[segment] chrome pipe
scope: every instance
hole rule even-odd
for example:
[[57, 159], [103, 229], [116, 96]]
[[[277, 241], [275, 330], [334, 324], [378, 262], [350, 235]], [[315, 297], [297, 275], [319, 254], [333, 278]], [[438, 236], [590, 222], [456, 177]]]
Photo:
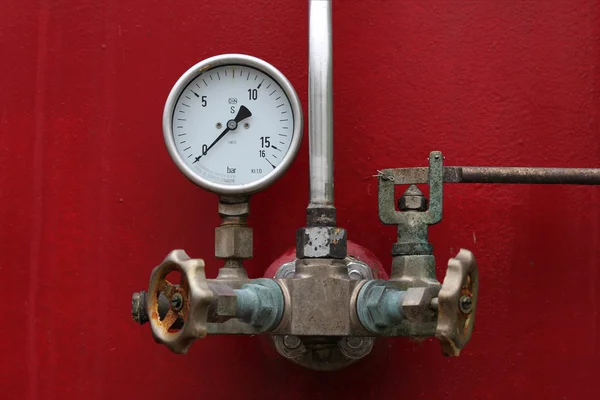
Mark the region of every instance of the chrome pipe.
[[332, 37], [331, 0], [310, 0], [309, 8], [309, 149], [310, 187], [310, 207], [333, 207], [334, 199], [333, 166], [333, 111], [332, 88]]

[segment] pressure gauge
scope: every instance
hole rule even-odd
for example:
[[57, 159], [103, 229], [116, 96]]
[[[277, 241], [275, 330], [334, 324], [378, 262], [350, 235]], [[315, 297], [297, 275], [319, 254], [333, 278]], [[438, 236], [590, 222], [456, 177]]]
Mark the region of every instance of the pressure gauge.
[[282, 175], [291, 164], [300, 146], [303, 132], [303, 115], [298, 97], [293, 87], [283, 74], [267, 62], [251, 56], [235, 54], [227, 54], [209, 58], [195, 65], [181, 76], [169, 94], [163, 114], [163, 129], [166, 145], [170, 155], [178, 167], [188, 179], [207, 190], [224, 195], [247, 195], [265, 189]]

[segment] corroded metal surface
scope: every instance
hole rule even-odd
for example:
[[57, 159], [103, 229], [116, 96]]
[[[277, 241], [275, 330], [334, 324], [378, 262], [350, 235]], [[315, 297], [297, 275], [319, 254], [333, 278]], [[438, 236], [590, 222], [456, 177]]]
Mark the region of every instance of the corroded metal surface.
[[491, 183], [514, 184], [545, 184], [600, 185], [600, 169], [572, 168], [538, 168], [516, 167], [458, 167], [462, 171], [460, 183]]
[[[172, 351], [176, 353], [186, 353], [194, 340], [205, 337], [207, 332], [208, 312], [213, 295], [206, 281], [204, 270], [204, 262], [200, 259], [192, 259], [182, 250], [173, 250], [161, 264], [154, 269], [151, 275], [146, 306], [146, 311], [150, 321], [152, 333], [156, 342], [164, 344]], [[181, 295], [183, 299], [182, 307], [177, 311], [172, 307], [163, 318], [159, 317], [158, 300], [161, 293], [170, 299], [177, 293]], [[170, 272], [179, 272], [181, 281], [179, 285], [173, 285], [165, 279]], [[174, 324], [179, 317], [183, 320], [183, 326], [177, 332], [171, 332]]]
[[306, 210], [306, 216], [307, 226], [311, 227], [316, 226], [336, 226], [336, 208], [332, 205], [313, 204], [309, 204]]
[[347, 235], [345, 229], [334, 227], [304, 227], [298, 229], [296, 235], [296, 256], [301, 259], [306, 258], [321, 258], [344, 259], [347, 255]]
[[398, 289], [392, 282], [386, 281], [371, 281], [363, 285], [358, 296], [357, 303], [357, 313], [362, 324], [366, 328], [372, 333], [380, 335], [387, 335], [393, 327], [405, 318], [401, 305], [406, 292]]
[[[203, 260], [191, 260], [181, 249], [173, 252], [152, 273], [149, 294], [135, 293], [132, 299], [132, 315], [141, 325], [149, 318], [155, 340], [166, 345], [174, 352], [185, 353], [193, 340], [209, 334], [249, 334], [270, 333], [280, 354], [299, 364], [318, 370], [339, 369], [370, 353], [376, 336], [406, 336], [416, 338], [435, 335], [440, 341], [445, 355], [457, 356], [469, 340], [474, 327], [478, 287], [477, 265], [472, 254], [464, 249], [448, 263], [448, 269], [443, 286], [436, 280], [433, 250], [428, 240], [428, 227], [442, 220], [443, 183], [551, 183], [598, 184], [599, 170], [526, 168], [444, 167], [441, 152], [431, 152], [428, 168], [379, 170], [379, 212], [382, 223], [398, 225], [398, 240], [393, 246], [392, 276], [389, 281], [373, 281], [371, 268], [347, 257], [345, 229], [328, 226], [310, 226], [297, 230], [297, 258], [295, 262], [282, 265], [276, 279], [248, 280], [241, 260], [252, 257], [252, 230], [247, 226], [248, 202], [219, 203], [222, 225], [216, 231], [216, 256], [226, 260], [217, 280], [205, 280]], [[394, 187], [399, 184], [410, 184], [398, 203], [398, 212], [394, 203]], [[334, 215], [316, 213], [309, 215], [315, 225], [322, 225]], [[182, 273], [181, 284], [173, 285], [165, 279], [167, 274], [174, 271]], [[430, 187], [430, 199], [426, 199], [415, 184], [428, 182]]]
[[343, 260], [325, 259], [298, 259], [296, 263], [296, 272], [293, 279], [280, 279], [281, 284], [288, 289], [290, 296], [290, 305], [286, 304], [290, 319], [283, 319], [288, 325], [279, 326], [277, 332], [296, 335], [333, 336], [344, 336], [352, 333], [356, 327], [352, 326], [350, 316], [350, 301], [356, 282], [349, 279], [348, 272]]
[[284, 311], [284, 298], [282, 290], [278, 283], [272, 279], [262, 278], [251, 281], [235, 291], [237, 298], [237, 308], [235, 314], [237, 318], [253, 327], [260, 332], [268, 332], [274, 329], [281, 321]]
[[[388, 225], [411, 224], [405, 212], [396, 211], [394, 197], [394, 186], [400, 184], [429, 183], [430, 187], [429, 210], [421, 212], [413, 211], [416, 215], [421, 223], [431, 225], [438, 223], [441, 219], [442, 215], [443, 183], [443, 157], [441, 152], [435, 151], [431, 153], [429, 158], [430, 168], [410, 169], [390, 169], [379, 171], [379, 194], [378, 198], [379, 212], [379, 217], [382, 223]], [[413, 175], [419, 176], [420, 180], [424, 178], [424, 182], [412, 182]], [[402, 175], [403, 171], [407, 176]]]
[[404, 183], [393, 175], [398, 170], [387, 170], [379, 171], [379, 216], [382, 223], [397, 225], [397, 242], [392, 245], [392, 256], [433, 255], [433, 249], [428, 240], [428, 227], [441, 221], [443, 204], [443, 184], [442, 180], [443, 170], [443, 157], [441, 152], [431, 152], [429, 159], [430, 167], [427, 171], [430, 192], [429, 207], [426, 207], [427, 201], [419, 189], [413, 185], [409, 186], [399, 201], [399, 211], [395, 210], [394, 191], [395, 184]]
[[[573, 185], [600, 185], [600, 168], [548, 168], [512, 167], [445, 166], [443, 170], [443, 183], [478, 183], [501, 184], [550, 184]], [[397, 184], [423, 184], [428, 183], [429, 173], [429, 167], [418, 167], [414, 168], [402, 168], [381, 170], [379, 175], [380, 179]]]
[[343, 260], [321, 259], [298, 260], [282, 264], [275, 275], [282, 287], [286, 301], [286, 311], [280, 326], [274, 330], [273, 340], [276, 350], [283, 356], [298, 364], [314, 370], [337, 370], [353, 363], [370, 353], [375, 341], [371, 334], [363, 327], [358, 318], [356, 302], [358, 293], [363, 284], [374, 277], [374, 273], [368, 265], [351, 257], [347, 257]]

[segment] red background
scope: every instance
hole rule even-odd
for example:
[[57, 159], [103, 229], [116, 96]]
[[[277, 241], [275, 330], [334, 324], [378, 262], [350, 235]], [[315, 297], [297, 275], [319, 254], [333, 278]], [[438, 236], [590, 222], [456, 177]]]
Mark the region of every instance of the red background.
[[[435, 339], [418, 344], [402, 339], [383, 341], [369, 358], [339, 373], [311, 372], [265, 354], [257, 337], [212, 337], [196, 343], [187, 356], [177, 356], [152, 341], [148, 326], [139, 327], [130, 319], [130, 293], [147, 288], [150, 270], [176, 247], [206, 260], [211, 278], [220, 264], [213, 258], [213, 231], [218, 222], [216, 197], [191, 185], [173, 165], [162, 142], [161, 122], [164, 100], [177, 78], [194, 63], [218, 53], [241, 52], [264, 58], [282, 71], [295, 86], [307, 111], [308, 1], [200, 1], [21, 1], [3, 1], [0, 13], [0, 233], [3, 310], [0, 382], [1, 399], [85, 399], [246, 398], [475, 399], [510, 398], [597, 399], [599, 348], [600, 187], [501, 186], [454, 185], [446, 188], [444, 222], [430, 230], [442, 280], [447, 259], [463, 247], [473, 250], [480, 265], [481, 297], [474, 337], [459, 359], [443, 358]], [[443, 150], [447, 165], [478, 165], [600, 167], [600, 3], [596, 0], [480, 1], [334, 0], [336, 204], [340, 223], [354, 241], [374, 251], [388, 270], [395, 228], [380, 225], [377, 215], [376, 169], [425, 165], [430, 150]], [[249, 275], [257, 277], [294, 242], [295, 229], [303, 224], [308, 195], [308, 156], [306, 139], [295, 163], [283, 180], [253, 199], [251, 222], [255, 230], [255, 259], [248, 264]]]

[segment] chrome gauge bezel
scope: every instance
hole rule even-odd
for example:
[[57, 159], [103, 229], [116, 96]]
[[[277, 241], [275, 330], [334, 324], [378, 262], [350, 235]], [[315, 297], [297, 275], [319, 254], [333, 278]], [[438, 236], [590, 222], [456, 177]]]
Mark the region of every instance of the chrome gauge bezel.
[[[177, 166], [188, 179], [200, 187], [212, 192], [222, 195], [249, 195], [264, 190], [280, 178], [291, 165], [297, 154], [301, 144], [303, 133], [303, 116], [300, 102], [297, 93], [287, 78], [274, 66], [263, 60], [252, 56], [240, 54], [224, 54], [205, 59], [192, 67], [181, 76], [170, 91], [164, 108], [163, 119], [163, 131], [165, 143], [169, 154]], [[229, 65], [236, 65], [254, 68], [269, 76], [282, 88], [290, 103], [293, 114], [293, 134], [289, 150], [278, 165], [268, 174], [250, 183], [235, 185], [228, 185], [212, 182], [201, 176], [186, 164], [176, 148], [173, 130], [173, 122], [175, 107], [180, 97], [189, 84], [200, 75], [214, 68]]]

